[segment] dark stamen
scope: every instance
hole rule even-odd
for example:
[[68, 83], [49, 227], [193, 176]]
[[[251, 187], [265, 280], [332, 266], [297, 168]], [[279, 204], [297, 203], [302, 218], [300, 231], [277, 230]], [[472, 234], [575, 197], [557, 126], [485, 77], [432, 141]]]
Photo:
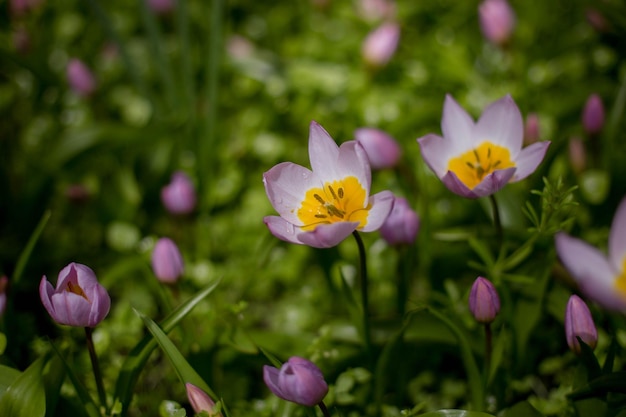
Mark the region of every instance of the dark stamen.
[[489, 146], [487, 156], [489, 159], [491, 156], [491, 149]]
[[315, 216], [314, 217], [322, 219], [326, 218], [329, 216], [322, 214], [315, 214]]
[[344, 192], [343, 188], [339, 188], [338, 191], [339, 198], [342, 199], [344, 196]]
[[328, 187], [332, 195], [334, 200], [337, 200], [338, 198], [333, 188], [329, 185]]
[[475, 156], [477, 162], [480, 162], [480, 158], [478, 153], [476, 149], [474, 149], [473, 152]]
[[334, 206], [333, 205], [329, 205], [326, 207], [330, 215], [333, 215], [342, 219], [344, 218], [344, 212], [338, 209]]
[[499, 160], [497, 161], [493, 164], [493, 166], [494, 168], [498, 166], [499, 164], [500, 166], [501, 161]]
[[470, 169], [475, 169], [475, 166], [471, 163], [467, 161], [466, 164]]
[[313, 195], [316, 200], [321, 204], [325, 204], [325, 202], [323, 198], [318, 194], [315, 194]]

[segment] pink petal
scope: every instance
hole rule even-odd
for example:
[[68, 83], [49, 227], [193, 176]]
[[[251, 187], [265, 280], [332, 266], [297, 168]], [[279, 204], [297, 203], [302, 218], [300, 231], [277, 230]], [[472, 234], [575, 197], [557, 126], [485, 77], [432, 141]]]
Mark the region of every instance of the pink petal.
[[91, 308], [91, 304], [82, 296], [68, 291], [56, 292], [51, 297], [51, 301], [54, 308], [54, 315], [52, 315], [53, 319], [60, 324], [81, 327], [86, 327], [91, 325], [89, 319]]
[[453, 99], [451, 95], [447, 94], [445, 99], [441, 125], [444, 138], [450, 142], [450, 146], [460, 154], [480, 144], [475, 142], [473, 133], [475, 124], [474, 121], [466, 111]]
[[450, 141], [434, 134], [429, 134], [418, 139], [417, 139], [421, 152], [423, 158], [425, 162], [429, 167], [439, 178], [443, 178], [448, 170], [448, 164], [451, 154], [454, 150]]
[[511, 153], [511, 158], [515, 160], [522, 147], [524, 128], [523, 119], [518, 107], [509, 94], [505, 97], [489, 105], [483, 112], [476, 125], [475, 134], [476, 144], [486, 141], [508, 148]]
[[329, 248], [337, 245], [350, 235], [357, 227], [359, 223], [357, 222], [337, 222], [339, 223], [327, 224], [320, 224], [315, 230], [308, 232], [303, 232], [297, 236], [301, 243], [310, 246], [318, 248]]
[[304, 233], [300, 227], [294, 225], [283, 218], [278, 216], [267, 216], [264, 218], [264, 222], [267, 226], [272, 234], [276, 237], [282, 240], [287, 242], [299, 244], [304, 244], [298, 239], [298, 235]]
[[470, 198], [474, 199], [480, 197], [466, 186], [463, 182], [459, 180], [455, 173], [451, 171], [447, 171], [445, 175], [441, 179], [444, 184], [448, 189], [454, 193], [463, 197]]
[[613, 219], [610, 231], [608, 246], [609, 260], [615, 270], [623, 272], [626, 255], [626, 198], [623, 198], [618, 207]]
[[544, 158], [550, 144], [549, 140], [545, 142], [537, 142], [521, 150], [516, 159], [515, 162], [517, 170], [512, 180], [513, 182], [521, 180], [533, 173]]
[[314, 187], [322, 187], [323, 184], [316, 174], [301, 166], [288, 162], [277, 164], [263, 175], [263, 179], [266, 191], [271, 204], [278, 213], [288, 221], [297, 225], [301, 225], [297, 212], [308, 190]]
[[607, 309], [621, 311], [626, 311], [626, 299], [617, 292], [615, 286], [616, 273], [612, 268], [605, 256], [597, 249], [579, 239], [574, 238], [560, 231], [555, 237], [555, 242], [558, 255], [562, 263], [579, 285], [581, 292], [591, 299]]
[[[330, 181], [344, 178], [348, 176], [355, 176], [359, 182], [365, 189], [367, 195], [369, 195], [371, 180], [371, 169], [367, 155], [363, 147], [355, 141], [349, 141], [342, 144], [339, 149], [339, 157], [337, 163], [337, 173], [340, 177], [330, 178], [325, 178], [325, 181]], [[366, 200], [363, 204], [367, 204]], [[319, 175], [324, 175], [320, 173]]]
[[309, 142], [309, 156], [313, 172], [323, 173], [325, 178], [338, 178], [337, 171], [337, 161], [339, 157], [339, 147], [323, 127], [313, 120], [310, 125]]
[[279, 384], [279, 369], [265, 365], [263, 367], [263, 377], [264, 381], [270, 390], [278, 397], [282, 399], [286, 399], [284, 394]]
[[389, 215], [393, 207], [394, 197], [393, 193], [389, 191], [383, 191], [369, 197], [369, 202], [371, 206], [368, 214], [367, 223], [361, 230], [364, 232], [369, 232], [377, 230], [381, 227]]
[[54, 308], [51, 301], [51, 298], [54, 293], [54, 288], [47, 279], [45, 275], [40, 282], [39, 291], [41, 300], [44, 307], [54, 319]]
[[516, 168], [509, 168], [502, 170], [497, 170], [486, 176], [483, 179], [473, 190], [474, 193], [480, 197], [487, 196], [492, 194], [498, 191], [504, 187], [509, 182], [516, 172]]

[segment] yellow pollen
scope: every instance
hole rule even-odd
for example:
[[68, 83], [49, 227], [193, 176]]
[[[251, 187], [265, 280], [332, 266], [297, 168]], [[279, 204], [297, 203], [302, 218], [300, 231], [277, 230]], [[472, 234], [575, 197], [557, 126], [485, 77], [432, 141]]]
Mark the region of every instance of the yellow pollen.
[[74, 284], [70, 281], [67, 285], [66, 291], [74, 293], [84, 298], [88, 301], [89, 301], [82, 289], [78, 284]]
[[475, 188], [483, 179], [487, 175], [497, 170], [515, 167], [515, 163], [510, 158], [510, 153], [507, 148], [485, 141], [476, 148], [449, 160], [448, 165], [448, 170], [454, 172], [459, 179], [470, 189]]
[[355, 176], [350, 176], [341, 180], [325, 183], [323, 188], [316, 187], [308, 190], [297, 212], [298, 218], [302, 221], [303, 225], [302, 229], [308, 231], [314, 230], [320, 224], [328, 224], [345, 221], [348, 222], [359, 222], [357, 229], [363, 228], [367, 223], [367, 218], [370, 206], [364, 207], [366, 196], [366, 191]]
[[617, 278], [615, 282], [615, 286], [622, 296], [626, 297], [626, 258], [625, 256], [622, 262], [622, 269], [621, 273]]

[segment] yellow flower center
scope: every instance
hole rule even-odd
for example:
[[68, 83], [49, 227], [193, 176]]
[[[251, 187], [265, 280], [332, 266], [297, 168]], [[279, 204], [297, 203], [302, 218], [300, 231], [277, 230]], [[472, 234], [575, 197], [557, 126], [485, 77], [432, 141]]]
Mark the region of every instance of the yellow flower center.
[[497, 170], [515, 167], [515, 163], [510, 158], [510, 153], [507, 148], [485, 141], [476, 148], [449, 160], [448, 166], [448, 170], [454, 172], [459, 179], [470, 189], [475, 188], [483, 179], [487, 175]]
[[302, 229], [306, 231], [314, 230], [320, 224], [329, 224], [339, 222], [359, 222], [357, 229], [363, 228], [367, 223], [367, 218], [370, 205], [364, 207], [366, 196], [366, 191], [355, 176], [350, 176], [338, 181], [326, 182], [323, 188], [316, 187], [308, 190], [297, 212], [298, 218], [302, 221], [303, 225]]
[[89, 300], [83, 291], [81, 287], [77, 284], [73, 284], [72, 282], [68, 282], [66, 289], [66, 291], [74, 293], [84, 298], [88, 301], [90, 301]]
[[626, 258], [625, 256], [622, 262], [622, 268], [621, 273], [617, 278], [615, 282], [615, 286], [618, 291], [619, 291], [621, 295], [626, 297]]

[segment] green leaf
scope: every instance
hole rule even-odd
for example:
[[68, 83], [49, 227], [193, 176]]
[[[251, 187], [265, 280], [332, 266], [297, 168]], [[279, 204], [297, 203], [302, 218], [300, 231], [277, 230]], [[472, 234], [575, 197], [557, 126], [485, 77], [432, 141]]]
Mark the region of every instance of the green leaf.
[[157, 324], [149, 318], [136, 310], [133, 311], [141, 318], [148, 329], [152, 334], [174, 367], [182, 383], [192, 383], [209, 394], [213, 398], [218, 398], [215, 394], [204, 380], [199, 376], [172, 342]]
[[[135, 385], [142, 370], [151, 353], [157, 347], [157, 342], [151, 335], [147, 335], [133, 348], [127, 357], [123, 365], [117, 380], [114, 398], [122, 403], [122, 409], [121, 416], [125, 416], [131, 401]], [[195, 306], [212, 292], [220, 282], [220, 278], [204, 288], [193, 297], [176, 309], [161, 322], [161, 328], [166, 332], [171, 331]]]
[[588, 379], [590, 381], [597, 378], [601, 375], [601, 371], [599, 363], [590, 346], [583, 341], [579, 336], [576, 336], [581, 348], [580, 358], [587, 371]]
[[6, 348], [7, 344], [7, 339], [5, 334], [0, 332], [0, 354], [1, 356], [4, 352]]
[[603, 395], [609, 392], [616, 392], [626, 394], [626, 372], [622, 371], [623, 372], [615, 372], [607, 375], [603, 375], [593, 380], [578, 390], [570, 394], [569, 397], [573, 399], [581, 399]]
[[51, 216], [51, 211], [46, 211], [41, 218], [37, 226], [30, 237], [26, 245], [20, 255], [17, 261], [12, 277], [13, 285], [17, 284], [21, 278], [25, 267], [31, 255], [33, 250], [43, 231], [47, 223]]
[[482, 412], [475, 411], [457, 410], [439, 410], [437, 411], [430, 412], [423, 414], [421, 414], [420, 417], [495, 417], [491, 414], [489, 414]]
[[504, 327], [500, 329], [500, 333], [497, 339], [493, 348], [491, 360], [491, 365], [489, 371], [487, 384], [490, 385], [498, 370], [502, 361], [504, 356], [505, 348], [510, 337], [511, 336], [507, 330]]
[[48, 414], [51, 414], [54, 409], [55, 411], [58, 401], [61, 387], [66, 375], [66, 373], [63, 362], [58, 357], [54, 356], [48, 363], [47, 369], [44, 374], [44, 381], [46, 400], [46, 410], [48, 410]]
[[508, 409], [504, 413], [504, 417], [543, 417], [543, 415], [538, 411], [530, 404], [526, 400], [521, 402], [517, 403]]
[[0, 365], [0, 400], [8, 388], [21, 374], [19, 370], [2, 365]]
[[184, 408], [182, 408], [180, 404], [174, 401], [165, 400], [160, 403], [159, 409], [159, 413], [160, 417], [186, 417], [186, 412]]
[[469, 245], [476, 253], [481, 259], [486, 266], [490, 269], [494, 266], [495, 260], [492, 255], [487, 245], [482, 241], [473, 237], [469, 238]]
[[22, 373], [18, 376], [8, 388], [0, 400], [0, 416], [23, 417], [44, 417], [46, 412], [46, 402], [44, 385], [43, 380], [43, 369], [46, 362], [46, 357], [42, 356], [34, 362]]
[[610, 344], [609, 349], [602, 368], [602, 373], [607, 374], [612, 373], [613, 369], [615, 358], [619, 349], [619, 344], [617, 341], [617, 337], [613, 337]]

